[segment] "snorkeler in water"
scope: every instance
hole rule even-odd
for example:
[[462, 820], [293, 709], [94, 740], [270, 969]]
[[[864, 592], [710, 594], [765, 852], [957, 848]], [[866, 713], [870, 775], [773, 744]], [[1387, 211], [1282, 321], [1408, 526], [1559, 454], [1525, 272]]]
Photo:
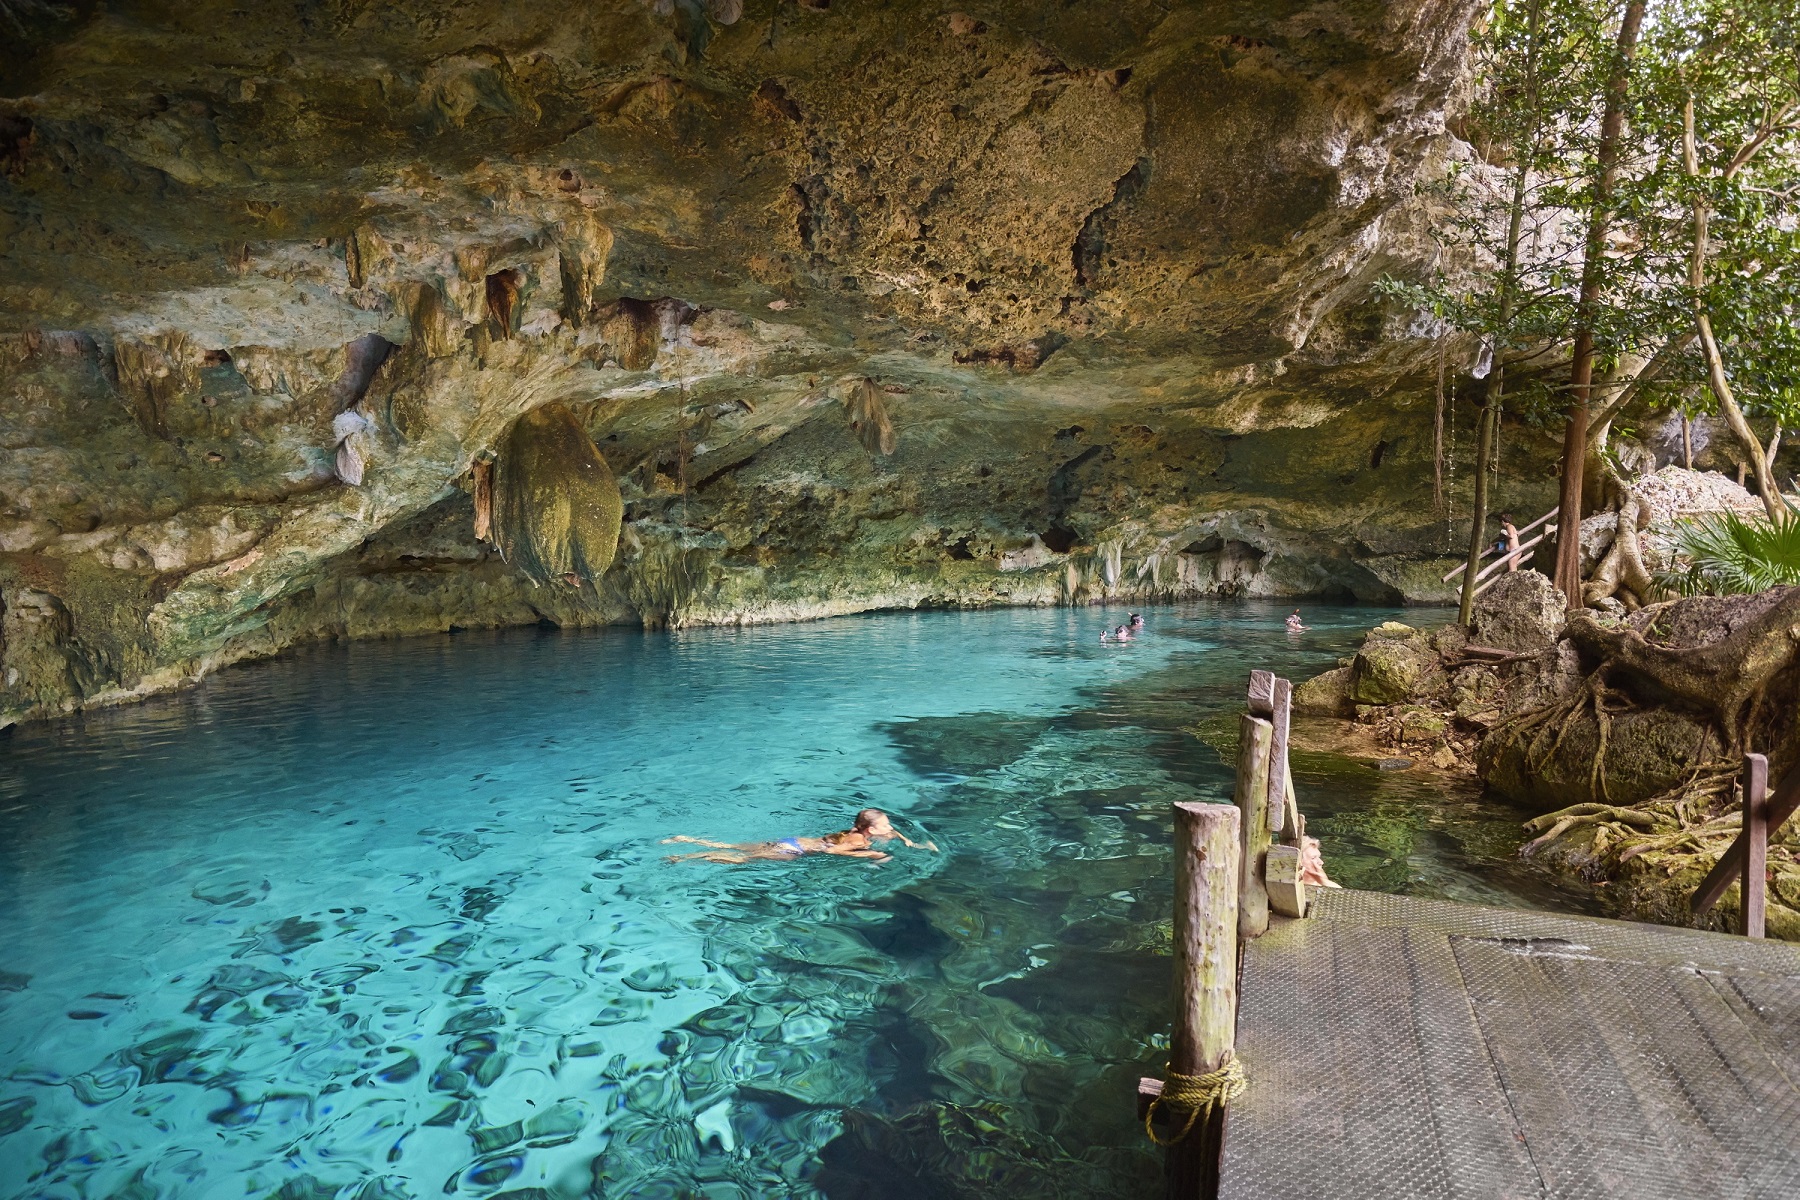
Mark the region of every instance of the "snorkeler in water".
[[1134, 631], [1144, 628], [1146, 623], [1143, 617], [1137, 613], [1131, 613], [1128, 624], [1130, 629]]
[[869, 859], [878, 862], [888, 861], [892, 856], [873, 847], [875, 843], [898, 839], [908, 847], [938, 852], [934, 841], [914, 842], [893, 828], [887, 813], [870, 807], [857, 813], [851, 829], [816, 838], [790, 837], [771, 842], [725, 843], [681, 835], [664, 839], [662, 844], [685, 843], [711, 847], [705, 851], [669, 856], [669, 862], [697, 860], [734, 864], [756, 861], [792, 861], [809, 854], [822, 854]]

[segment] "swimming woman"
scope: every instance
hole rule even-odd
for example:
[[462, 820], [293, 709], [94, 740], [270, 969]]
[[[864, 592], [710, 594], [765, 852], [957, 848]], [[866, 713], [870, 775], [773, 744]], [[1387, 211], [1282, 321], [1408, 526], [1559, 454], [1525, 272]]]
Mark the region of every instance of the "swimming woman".
[[869, 859], [878, 862], [888, 861], [892, 856], [873, 847], [876, 842], [899, 840], [909, 847], [939, 852], [932, 841], [914, 842], [894, 829], [887, 814], [871, 807], [857, 813], [851, 829], [816, 838], [790, 837], [771, 842], [724, 843], [682, 835], [664, 839], [662, 844], [685, 843], [713, 847], [705, 851], [669, 856], [669, 862], [700, 860], [732, 864], [754, 861], [793, 861], [810, 853]]

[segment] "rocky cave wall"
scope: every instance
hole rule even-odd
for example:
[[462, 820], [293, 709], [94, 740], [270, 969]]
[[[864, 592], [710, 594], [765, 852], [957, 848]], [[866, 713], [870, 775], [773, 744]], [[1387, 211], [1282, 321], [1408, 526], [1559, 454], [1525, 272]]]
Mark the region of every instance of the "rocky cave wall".
[[[747, 622], [893, 607], [1159, 599], [1215, 593], [1435, 601], [1458, 534], [1431, 498], [1433, 330], [1373, 298], [1372, 280], [1430, 264], [1432, 212], [1414, 187], [1466, 149], [1444, 130], [1461, 88], [1471, 2], [1049, 6], [614, 0], [564, 12], [495, 4], [326, 3], [248, 10], [202, 1], [34, 8], [0, 60], [0, 604], [5, 605], [0, 721], [142, 694], [304, 638], [515, 624]], [[617, 561], [595, 584], [534, 586], [474, 535], [470, 473], [522, 414], [553, 402], [573, 409], [618, 478], [626, 507]], [[1504, 439], [1516, 502], [1548, 508], [1550, 447], [1522, 430]], [[338, 478], [333, 419], [355, 410], [361, 483]], [[1451, 497], [1467, 495], [1467, 406], [1453, 405]], [[871, 404], [893, 431], [870, 436]]]

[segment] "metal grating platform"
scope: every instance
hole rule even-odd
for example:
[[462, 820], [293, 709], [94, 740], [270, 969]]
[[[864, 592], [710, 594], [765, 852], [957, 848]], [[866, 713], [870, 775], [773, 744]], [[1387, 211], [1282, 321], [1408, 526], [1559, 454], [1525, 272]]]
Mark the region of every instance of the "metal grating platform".
[[1800, 1198], [1800, 947], [1662, 927], [1344, 891], [1325, 893], [1308, 920], [1281, 923], [1245, 948], [1237, 1044], [1252, 1086], [1229, 1110], [1221, 1195], [1229, 1200], [1390, 1197]]

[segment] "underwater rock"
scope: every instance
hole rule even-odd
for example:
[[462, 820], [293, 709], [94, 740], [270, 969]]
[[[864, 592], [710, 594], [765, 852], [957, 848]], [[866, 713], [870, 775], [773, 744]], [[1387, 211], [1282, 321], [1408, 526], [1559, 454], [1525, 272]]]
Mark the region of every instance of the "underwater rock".
[[1090, 1169], [1067, 1156], [1049, 1139], [1020, 1132], [1020, 1124], [1005, 1107], [995, 1104], [973, 1106], [934, 1101], [892, 1118], [857, 1109], [844, 1112], [844, 1131], [824, 1147], [815, 1183], [829, 1200], [1006, 1200], [1016, 1197], [1078, 1195]]
[[926, 778], [941, 778], [976, 774], [1003, 768], [1023, 756], [1052, 725], [1047, 719], [1002, 713], [978, 712], [938, 717], [924, 717], [885, 724], [883, 730], [899, 750], [901, 761], [914, 773]]
[[552, 404], [523, 415], [501, 443], [493, 474], [493, 536], [505, 559], [538, 585], [556, 580], [589, 582], [600, 577], [613, 560], [619, 540], [623, 503], [612, 472], [577, 418], [564, 406]]
[[1565, 624], [1567, 603], [1547, 577], [1532, 569], [1508, 573], [1476, 599], [1472, 617], [1473, 640], [1478, 644], [1515, 652], [1537, 652], [1555, 644]]

